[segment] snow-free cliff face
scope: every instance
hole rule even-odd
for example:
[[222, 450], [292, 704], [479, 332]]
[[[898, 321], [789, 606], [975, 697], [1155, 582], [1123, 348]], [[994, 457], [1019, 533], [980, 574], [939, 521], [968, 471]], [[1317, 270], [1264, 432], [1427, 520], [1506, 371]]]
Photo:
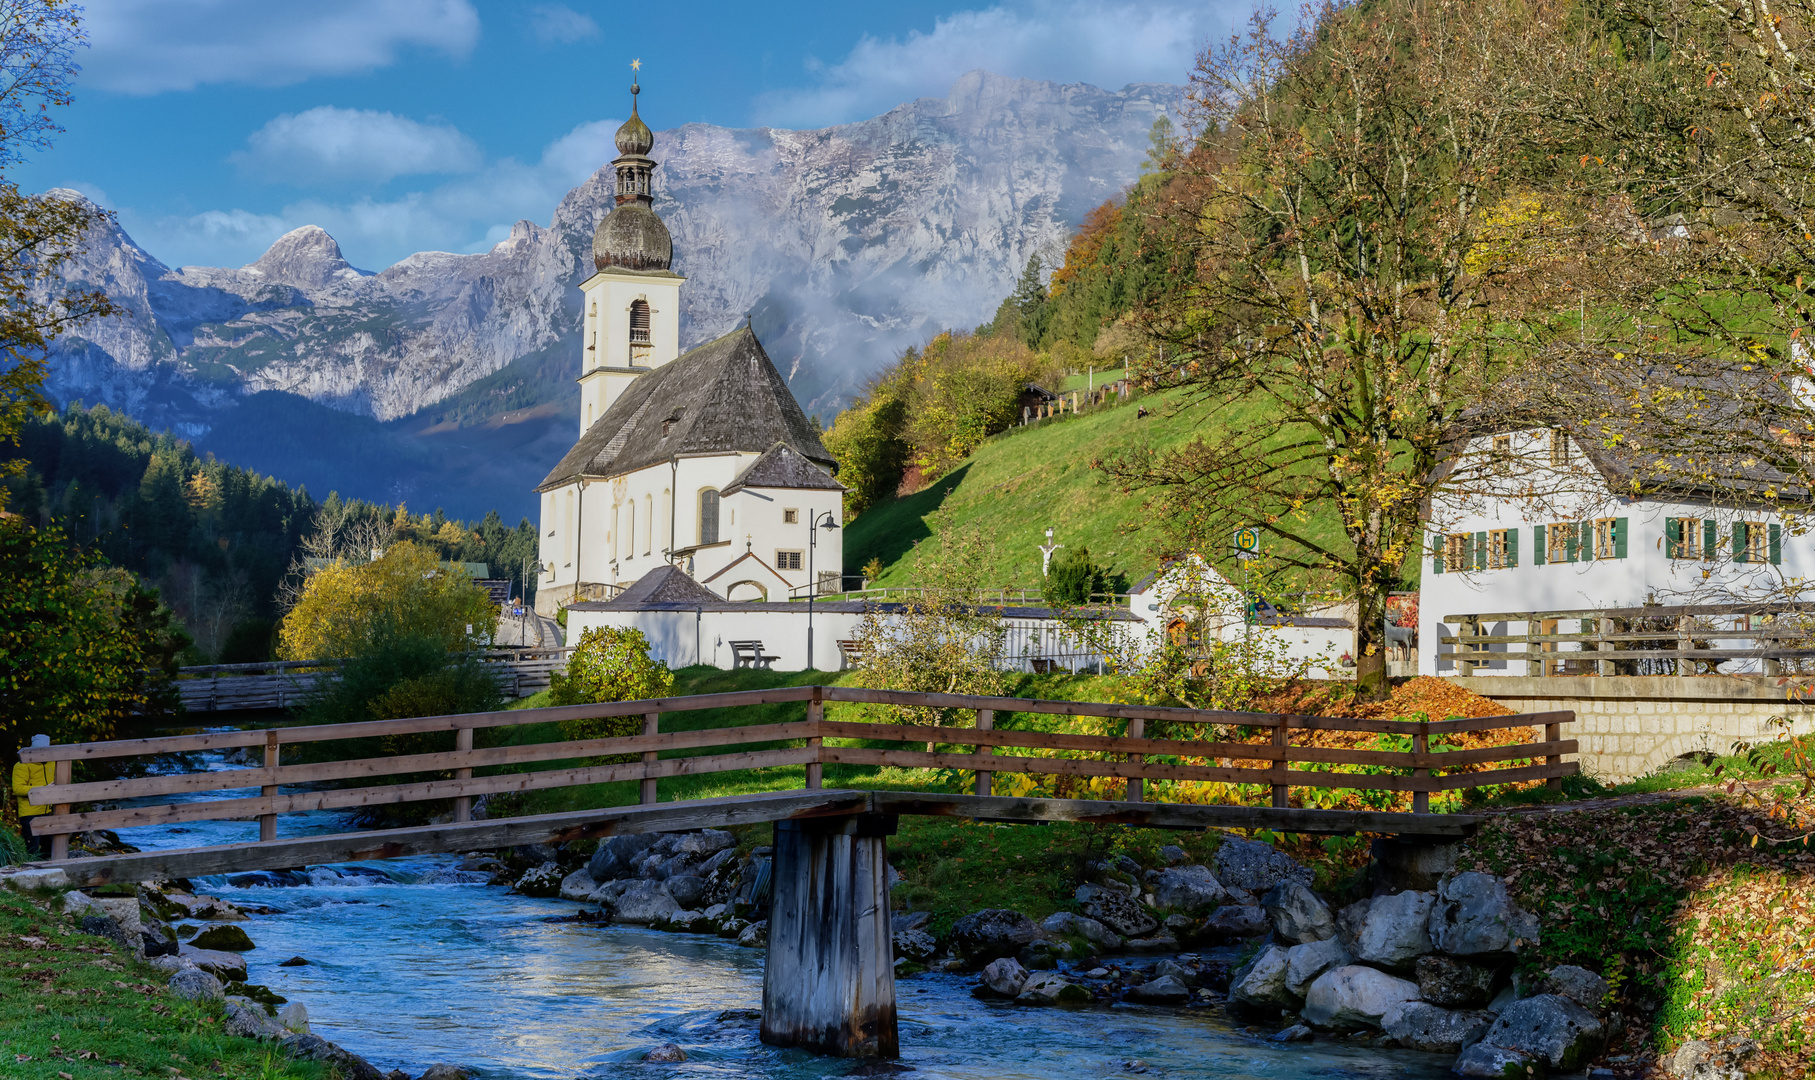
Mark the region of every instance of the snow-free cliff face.
[[[657, 135], [657, 206], [675, 238], [676, 270], [684, 275], [683, 348], [711, 339], [749, 318], [806, 409], [828, 418], [865, 376], [941, 327], [971, 327], [988, 319], [1032, 252], [1056, 254], [1085, 211], [1120, 192], [1137, 174], [1154, 120], [1177, 104], [1177, 88], [1136, 84], [1121, 91], [1002, 78], [979, 72], [960, 78], [946, 99], [921, 99], [868, 121], [815, 131], [735, 130], [692, 123]], [[430, 427], [443, 411], [467, 426], [525, 406], [568, 407], [580, 363], [578, 283], [591, 274], [591, 233], [611, 205], [610, 168], [601, 168], [560, 202], [549, 228], [519, 221], [509, 239], [480, 254], [418, 253], [376, 274], [353, 269], [328, 233], [311, 225], [288, 233], [255, 263], [239, 268], [165, 267], [116, 228], [99, 235], [67, 276], [105, 288], [130, 314], [84, 328], [59, 342], [51, 389], [60, 397], [105, 403], [201, 438], [249, 395], [272, 390], [382, 422], [417, 416]]]

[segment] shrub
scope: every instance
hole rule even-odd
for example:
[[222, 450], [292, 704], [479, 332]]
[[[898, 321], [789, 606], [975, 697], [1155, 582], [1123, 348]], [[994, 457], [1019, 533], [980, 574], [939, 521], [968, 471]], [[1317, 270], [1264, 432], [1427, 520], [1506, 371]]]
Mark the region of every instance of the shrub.
[[[672, 692], [674, 681], [672, 671], [648, 657], [648, 642], [641, 630], [612, 627], [597, 627], [584, 631], [577, 647], [570, 655], [565, 673], [553, 674], [550, 696], [552, 705], [571, 705], [638, 700], [665, 696]], [[560, 723], [562, 734], [570, 740], [631, 736], [641, 732], [640, 716], [574, 719]]]
[[1043, 594], [1048, 603], [1055, 607], [1079, 606], [1089, 603], [1093, 593], [1107, 592], [1108, 588], [1104, 569], [1093, 562], [1086, 546], [1075, 549], [1061, 549], [1055, 556], [1049, 572], [1043, 581]]
[[442, 653], [464, 650], [473, 638], [494, 636], [498, 610], [463, 571], [445, 566], [433, 550], [402, 541], [368, 564], [352, 565], [337, 561], [313, 573], [280, 628], [280, 652], [285, 658], [310, 660], [362, 656], [381, 641], [410, 638], [436, 641]]

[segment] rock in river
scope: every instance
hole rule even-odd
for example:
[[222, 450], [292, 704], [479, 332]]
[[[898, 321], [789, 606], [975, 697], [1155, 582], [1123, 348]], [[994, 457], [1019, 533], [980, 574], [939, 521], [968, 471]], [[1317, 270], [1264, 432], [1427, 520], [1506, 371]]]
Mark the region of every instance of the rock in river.
[[1017, 960], [1010, 958], [1002, 958], [993, 961], [984, 967], [982, 974], [981, 988], [1001, 997], [1013, 998], [1019, 994], [1028, 979], [1028, 973]]
[[559, 895], [562, 899], [577, 902], [586, 902], [598, 888], [600, 884], [591, 877], [586, 868], [582, 867], [568, 875], [561, 882]]
[[1190, 989], [1175, 975], [1167, 974], [1128, 990], [1127, 997], [1131, 1000], [1148, 1004], [1174, 1005], [1186, 1003], [1190, 997]]
[[559, 895], [564, 880], [557, 863], [549, 862], [526, 871], [518, 878], [513, 887], [518, 894], [530, 897], [541, 898], [553, 897]]
[[1364, 962], [1409, 971], [1417, 958], [1433, 951], [1427, 928], [1435, 895], [1427, 892], [1406, 891], [1400, 893], [1363, 900], [1343, 910], [1338, 921], [1339, 932], [1356, 958]]
[[1151, 886], [1154, 907], [1162, 912], [1192, 915], [1200, 915], [1209, 911], [1222, 901], [1227, 894], [1208, 868], [1200, 865], [1188, 865], [1165, 869], [1154, 876]]
[[237, 953], [199, 949], [188, 943], [180, 945], [178, 957], [226, 981], [245, 981], [247, 970], [245, 958]]
[[1225, 940], [1242, 939], [1259, 936], [1267, 932], [1268, 925], [1265, 913], [1260, 906], [1230, 904], [1216, 908], [1202, 926], [1201, 933], [1211, 938]]
[[1229, 989], [1230, 1000], [1264, 1010], [1295, 1009], [1301, 1004], [1300, 996], [1287, 990], [1288, 950], [1277, 946], [1269, 946], [1248, 963], [1234, 973]]
[[673, 915], [683, 909], [668, 892], [665, 882], [647, 880], [615, 881], [600, 887], [592, 899], [609, 909], [616, 921], [637, 924], [648, 924]]
[[1292, 994], [1302, 999], [1312, 982], [1326, 971], [1351, 964], [1354, 959], [1338, 939], [1332, 938], [1295, 945], [1286, 951], [1285, 987]]
[[1448, 1008], [1483, 1006], [1490, 1000], [1495, 974], [1494, 968], [1437, 953], [1433, 953], [1418, 958], [1414, 970], [1422, 999], [1433, 1004]]
[[1316, 1027], [1342, 1031], [1379, 1027], [1386, 1013], [1395, 1006], [1419, 998], [1417, 985], [1373, 968], [1351, 965], [1329, 970], [1314, 980], [1308, 989], [1302, 1014], [1304, 1020]]
[[1447, 877], [1439, 884], [1429, 915], [1428, 929], [1430, 939], [1438, 951], [1461, 957], [1513, 953], [1520, 941], [1537, 942], [1539, 933], [1538, 920], [1512, 903], [1500, 878], [1477, 872], [1466, 872]]
[[237, 925], [228, 924], [210, 927], [197, 934], [187, 947], [202, 950], [209, 950], [239, 952], [252, 950], [256, 947], [246, 932]]
[[1079, 887], [1075, 896], [1086, 915], [1098, 921], [1123, 938], [1141, 938], [1153, 933], [1161, 925], [1143, 907], [1123, 893], [1097, 885], [1087, 884]]
[[1601, 1022], [1577, 1002], [1556, 994], [1541, 994], [1513, 1002], [1504, 1010], [1483, 1038], [1486, 1043], [1545, 1060], [1554, 1070], [1573, 1070], [1585, 1066], [1603, 1048], [1606, 1032]]
[[1274, 887], [1261, 898], [1261, 904], [1276, 936], [1283, 941], [1295, 944], [1328, 939], [1336, 935], [1336, 921], [1328, 906], [1309, 887], [1292, 879]]
[[1382, 1029], [1403, 1047], [1426, 1052], [1454, 1054], [1480, 1040], [1494, 1020], [1492, 1015], [1482, 1011], [1452, 1011], [1427, 1003], [1414, 1001], [1401, 1003], [1388, 1011], [1382, 1018]]
[[1037, 1005], [1070, 1004], [1088, 1004], [1094, 1001], [1094, 996], [1088, 989], [1070, 982], [1056, 972], [1042, 971], [1029, 976], [1015, 999], [1017, 1003]]
[[1218, 847], [1213, 859], [1213, 868], [1216, 879], [1226, 889], [1241, 889], [1260, 895], [1285, 881], [1297, 881], [1308, 887], [1313, 881], [1313, 871], [1300, 865], [1268, 844], [1227, 837]]
[[1001, 957], [1017, 955], [1021, 949], [1042, 936], [1040, 929], [1028, 916], [1009, 909], [984, 909], [959, 918], [952, 926], [950, 939], [953, 951], [961, 958], [975, 967]]

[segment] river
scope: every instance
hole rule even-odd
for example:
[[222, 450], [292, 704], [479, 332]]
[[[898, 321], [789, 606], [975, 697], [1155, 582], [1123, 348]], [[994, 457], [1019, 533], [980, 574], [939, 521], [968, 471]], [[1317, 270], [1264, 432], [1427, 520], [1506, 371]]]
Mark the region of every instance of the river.
[[[258, 947], [247, 955], [250, 979], [308, 1007], [314, 1030], [385, 1069], [401, 1068], [413, 1075], [435, 1061], [467, 1065], [489, 1080], [543, 1080], [651, 1075], [787, 1080], [864, 1074], [864, 1065], [765, 1046], [756, 1037], [764, 954], [715, 937], [547, 921], [580, 909], [572, 902], [524, 898], [484, 884], [452, 882], [455, 856], [312, 869], [309, 884], [278, 887], [217, 878], [195, 878], [197, 890], [242, 904], [281, 909], [244, 925]], [[1402, 1078], [1432, 1080], [1449, 1076], [1449, 1057], [1357, 1047], [1337, 1040], [1280, 1046], [1246, 1033], [1218, 1008], [1033, 1008], [977, 1000], [969, 994], [974, 978], [927, 973], [898, 981], [902, 1063], [927, 1080], [1099, 1080], [1103, 1078]], [[210, 822], [121, 830], [122, 840], [146, 849], [256, 840], [254, 822]], [[283, 837], [343, 830], [339, 815], [312, 812], [279, 819]], [[665, 1041], [681, 1045], [690, 1059], [675, 1065], [644, 1064], [641, 1056]], [[188, 767], [226, 768], [217, 755], [196, 755]], [[307, 959], [305, 966], [279, 966], [294, 955]]]

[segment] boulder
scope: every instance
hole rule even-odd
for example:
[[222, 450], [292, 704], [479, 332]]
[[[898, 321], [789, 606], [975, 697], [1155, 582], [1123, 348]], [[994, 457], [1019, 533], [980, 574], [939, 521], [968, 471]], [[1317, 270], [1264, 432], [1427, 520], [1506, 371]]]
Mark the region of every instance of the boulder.
[[1302, 1002], [1300, 996], [1291, 992], [1287, 987], [1288, 950], [1278, 946], [1268, 946], [1232, 975], [1228, 992], [1230, 1000], [1264, 1010], [1297, 1009]]
[[1058, 912], [1050, 916], [1040, 924], [1045, 933], [1060, 937], [1074, 936], [1079, 937], [1105, 951], [1113, 951], [1122, 948], [1124, 939], [1093, 918], [1068, 912]]
[[233, 952], [247, 951], [257, 948], [245, 931], [238, 926], [229, 924], [211, 927], [201, 931], [191, 940], [186, 948]]
[[218, 999], [224, 996], [223, 983], [212, 974], [196, 967], [182, 969], [173, 974], [167, 984], [172, 994], [187, 1000], [201, 1000]]
[[754, 922], [745, 927], [739, 934], [736, 940], [739, 946], [755, 948], [767, 946], [767, 919]]
[[990, 962], [983, 970], [981, 987], [998, 996], [1012, 998], [1019, 994], [1029, 977], [1028, 973], [1019, 962], [1012, 958], [1002, 958]]
[[1127, 999], [1146, 1004], [1169, 1005], [1183, 1004], [1190, 999], [1190, 990], [1180, 978], [1171, 974], [1167, 974], [1132, 988], [1127, 992]]
[[23, 891], [40, 891], [66, 888], [70, 883], [67, 873], [62, 868], [34, 869], [8, 870], [1, 879], [9, 887]]
[[1009, 909], [984, 909], [962, 917], [953, 924], [950, 936], [951, 949], [958, 957], [974, 967], [983, 965], [994, 959], [1016, 955], [1026, 946], [1043, 937], [1040, 928], [1027, 916]]
[[1098, 921], [1123, 938], [1139, 938], [1152, 933], [1159, 928], [1159, 922], [1139, 904], [1124, 893], [1097, 885], [1087, 884], [1079, 887], [1075, 895], [1085, 915]]
[[364, 1059], [317, 1035], [311, 1034], [290, 1034], [282, 1037], [279, 1044], [290, 1056], [304, 1060], [320, 1061], [330, 1065], [345, 1080], [385, 1080], [385, 1075]]
[[611, 837], [601, 842], [586, 866], [587, 874], [596, 881], [602, 883], [632, 874], [640, 861], [657, 839], [653, 834], [625, 834]]
[[1418, 1000], [1418, 989], [1416, 984], [1370, 967], [1348, 965], [1326, 971], [1311, 983], [1306, 992], [1302, 1018], [1315, 1027], [1341, 1031], [1348, 1031], [1379, 1027], [1386, 1013], [1400, 1003]]
[[307, 1008], [300, 1002], [289, 1002], [277, 1013], [277, 1021], [286, 1031], [294, 1033], [308, 1033], [310, 1029]]
[[1541, 994], [1513, 1002], [1503, 1010], [1483, 1038], [1488, 1045], [1516, 1051], [1532, 1059], [1541, 1059], [1554, 1069], [1573, 1070], [1583, 1067], [1599, 1053], [1605, 1043], [1606, 1031], [1601, 1022], [1573, 999], [1554, 994]]
[[[615, 921], [646, 925], [679, 912], [683, 909], [670, 894], [663, 882], [642, 880], [627, 883], [615, 882], [601, 888], [594, 898], [610, 909]], [[603, 898], [609, 893], [616, 893], [608, 899]], [[626, 886], [621, 889], [613, 888], [621, 884]]]
[[1208, 868], [1200, 865], [1189, 865], [1169, 868], [1156, 873], [1150, 887], [1154, 907], [1161, 912], [1191, 915], [1200, 915], [1209, 911], [1223, 900], [1226, 893]]
[[137, 940], [143, 929], [142, 909], [137, 895], [132, 897], [109, 897], [92, 899], [90, 902], [115, 921], [130, 939]]
[[1176, 845], [1164, 845], [1158, 851], [1159, 856], [1167, 865], [1176, 866], [1190, 862], [1190, 856], [1184, 849]]
[[1296, 944], [1333, 938], [1336, 933], [1336, 920], [1327, 904], [1303, 883], [1294, 880], [1284, 882], [1267, 891], [1261, 898], [1261, 906], [1277, 938], [1286, 942]]
[[1452, 1065], [1451, 1071], [1462, 1077], [1504, 1080], [1508, 1077], [1523, 1077], [1532, 1075], [1532, 1058], [1515, 1051], [1482, 1043], [1476, 1043], [1464, 1049]]
[[239, 997], [227, 997], [224, 1006], [223, 1030], [230, 1035], [259, 1040], [273, 1040], [290, 1033], [267, 1013], [264, 1005]]
[[90, 909], [92, 913], [83, 915], [78, 926], [82, 933], [107, 939], [128, 950], [136, 952], [140, 943], [133, 940], [113, 918]]
[[1160, 933], [1149, 937], [1128, 939], [1124, 943], [1124, 950], [1131, 953], [1173, 953], [1179, 950], [1179, 942], [1173, 935], [1165, 933]]
[[1243, 939], [1262, 935], [1268, 931], [1268, 922], [1265, 911], [1259, 906], [1230, 904], [1218, 907], [1210, 915], [1199, 931], [1205, 936], [1224, 940]]
[[1511, 902], [1502, 879], [1479, 872], [1464, 872], [1447, 877], [1439, 885], [1429, 915], [1428, 936], [1438, 951], [1458, 956], [1489, 956], [1516, 952], [1520, 942], [1536, 942], [1540, 933], [1537, 919]]
[[642, 1061], [653, 1063], [678, 1063], [688, 1060], [688, 1056], [682, 1048], [671, 1042], [666, 1042], [653, 1048], [643, 1055]]
[[1314, 1036], [1312, 1029], [1306, 1025], [1300, 1023], [1289, 1026], [1269, 1037], [1269, 1041], [1284, 1043], [1290, 1042], [1311, 1041]]
[[702, 858], [726, 850], [735, 848], [737, 844], [735, 836], [727, 831], [712, 829], [705, 829], [698, 832], [683, 834], [674, 845], [675, 852]]
[[160, 922], [147, 922], [140, 932], [141, 951], [146, 958], [176, 955], [179, 948], [178, 941], [174, 933], [168, 925]]
[[173, 974], [186, 969], [195, 969], [194, 964], [174, 954], [162, 954], [148, 959], [149, 966], [167, 975]]
[[703, 879], [693, 874], [680, 874], [669, 877], [666, 881], [668, 891], [676, 903], [685, 908], [693, 908], [700, 905], [707, 895], [707, 885]]
[[1345, 944], [1359, 961], [1395, 969], [1410, 970], [1417, 958], [1433, 951], [1428, 926], [1435, 893], [1408, 891], [1361, 901], [1343, 910], [1338, 921], [1338, 927]]
[[1454, 1011], [1419, 1001], [1403, 1002], [1392, 1008], [1383, 1016], [1381, 1025], [1386, 1034], [1406, 1048], [1433, 1053], [1454, 1054], [1479, 1041], [1495, 1020], [1493, 1016], [1482, 1011]]
[[1073, 1004], [1089, 1004], [1095, 1001], [1094, 995], [1086, 988], [1070, 982], [1055, 971], [1041, 971], [1029, 976], [1015, 999], [1016, 1003], [1036, 1005]]
[[561, 899], [578, 902], [586, 902], [600, 885], [594, 880], [586, 868], [581, 868], [568, 875], [562, 880], [558, 894]]
[[515, 882], [513, 886], [514, 891], [521, 895], [538, 898], [548, 898], [560, 895], [564, 881], [563, 876], [557, 863], [548, 862], [524, 872]]
[[1326, 971], [1351, 964], [1353, 957], [1338, 939], [1331, 938], [1295, 945], [1286, 951], [1285, 987], [1293, 995], [1302, 999], [1313, 981]]
[[1297, 863], [1268, 844], [1227, 837], [1222, 841], [1212, 860], [1213, 875], [1225, 889], [1243, 889], [1260, 896], [1285, 881], [1296, 881], [1308, 887], [1313, 883], [1313, 872]]
[[937, 941], [923, 929], [895, 930], [892, 935], [894, 956], [923, 964], [930, 960], [938, 951]]
[[444, 1063], [437, 1063], [428, 1067], [416, 1080], [472, 1080], [477, 1074], [472, 1070], [462, 1066]]
[[1558, 965], [1546, 974], [1543, 985], [1547, 992], [1568, 998], [1592, 1011], [1599, 1011], [1610, 991], [1609, 984], [1600, 976], [1576, 965]]
[[1496, 972], [1494, 968], [1462, 960], [1439, 953], [1431, 953], [1418, 958], [1414, 966], [1414, 975], [1419, 986], [1422, 999], [1432, 1004], [1448, 1008], [1485, 1006], [1490, 999]]

